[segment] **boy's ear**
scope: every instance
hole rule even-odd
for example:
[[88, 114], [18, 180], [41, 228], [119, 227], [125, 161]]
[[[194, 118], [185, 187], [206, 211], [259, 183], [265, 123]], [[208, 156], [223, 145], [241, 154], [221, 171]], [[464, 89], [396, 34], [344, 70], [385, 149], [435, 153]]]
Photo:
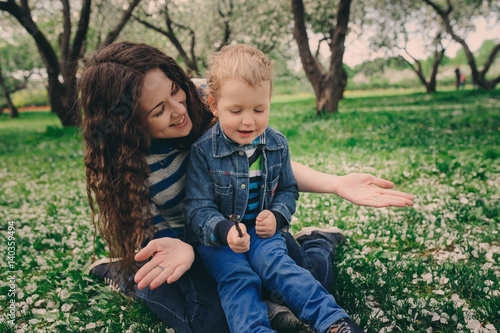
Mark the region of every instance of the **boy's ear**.
[[208, 97], [208, 101], [210, 108], [212, 112], [215, 117], [218, 117], [217, 105], [215, 101], [212, 96], [209, 95]]

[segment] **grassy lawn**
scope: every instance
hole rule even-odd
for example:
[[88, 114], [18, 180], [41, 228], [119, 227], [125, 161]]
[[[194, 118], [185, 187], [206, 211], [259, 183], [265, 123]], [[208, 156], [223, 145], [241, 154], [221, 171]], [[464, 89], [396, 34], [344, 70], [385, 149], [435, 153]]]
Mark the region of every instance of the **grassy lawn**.
[[[500, 90], [491, 93], [468, 90], [443, 92], [430, 96], [421, 93], [388, 95], [349, 95], [342, 101], [339, 114], [316, 117], [313, 98], [281, 95], [273, 104], [271, 125], [284, 133], [288, 138], [293, 159], [325, 172], [341, 175], [353, 172], [366, 172], [394, 181], [397, 189], [414, 195], [416, 206], [409, 208], [376, 209], [355, 206], [332, 195], [302, 193], [291, 231], [312, 225], [342, 227], [348, 240], [337, 250], [335, 298], [366, 332], [496, 332], [500, 327]], [[144, 306], [114, 292], [104, 284], [85, 274], [93, 252], [93, 232], [86, 195], [82, 136], [77, 128], [62, 129], [57, 118], [50, 113], [23, 113], [16, 121], [0, 115], [0, 249], [3, 256], [0, 283], [0, 332], [73, 332], [163, 332], [168, 328]], [[103, 239], [97, 237], [96, 251], [98, 258], [107, 255]], [[15, 306], [15, 329], [8, 324], [12, 300]], [[15, 256], [8, 251], [15, 246]]]

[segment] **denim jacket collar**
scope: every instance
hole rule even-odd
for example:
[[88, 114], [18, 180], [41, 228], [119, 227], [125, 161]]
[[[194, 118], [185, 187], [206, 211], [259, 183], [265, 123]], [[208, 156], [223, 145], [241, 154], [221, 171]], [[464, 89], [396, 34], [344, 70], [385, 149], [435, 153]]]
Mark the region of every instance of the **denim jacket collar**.
[[[241, 150], [241, 145], [238, 144], [231, 141], [226, 137], [221, 128], [219, 121], [213, 128], [212, 134], [213, 138], [213, 157], [216, 158], [222, 157], [230, 155], [235, 152]], [[264, 149], [269, 150], [278, 150], [284, 148], [283, 144], [278, 140], [275, 133], [271, 131], [268, 126], [265, 131], [261, 134], [260, 138], [260, 142], [264, 144]]]

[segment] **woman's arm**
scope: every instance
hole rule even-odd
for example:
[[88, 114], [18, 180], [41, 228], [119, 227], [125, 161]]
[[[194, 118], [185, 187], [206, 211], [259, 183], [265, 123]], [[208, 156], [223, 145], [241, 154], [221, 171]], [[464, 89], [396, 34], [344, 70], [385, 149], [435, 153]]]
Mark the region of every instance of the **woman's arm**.
[[292, 167], [299, 191], [303, 192], [324, 193], [330, 193], [335, 194], [346, 200], [358, 205], [377, 207], [386, 207], [391, 206], [404, 207], [407, 205], [413, 206], [413, 197], [406, 193], [390, 189], [395, 186], [392, 182], [374, 176], [369, 174], [359, 173], [353, 173], [343, 176], [336, 176], [317, 171], [306, 166], [292, 161]]

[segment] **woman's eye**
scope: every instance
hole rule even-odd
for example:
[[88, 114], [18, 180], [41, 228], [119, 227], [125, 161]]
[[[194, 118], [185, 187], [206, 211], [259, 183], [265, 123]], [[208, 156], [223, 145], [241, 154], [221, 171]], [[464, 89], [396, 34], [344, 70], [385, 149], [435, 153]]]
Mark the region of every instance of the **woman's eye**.
[[264, 110], [253, 110], [256, 112], [260, 113], [264, 112]]
[[174, 81], [172, 84], [171, 95], [175, 95], [179, 90], [179, 88], [178, 83], [177, 85]]
[[160, 110], [156, 115], [155, 113], [154, 117], [158, 117], [162, 115], [163, 114], [165, 110], [165, 106], [163, 105], [160, 106]]
[[241, 112], [241, 110], [230, 110], [231, 113], [237, 113]]

